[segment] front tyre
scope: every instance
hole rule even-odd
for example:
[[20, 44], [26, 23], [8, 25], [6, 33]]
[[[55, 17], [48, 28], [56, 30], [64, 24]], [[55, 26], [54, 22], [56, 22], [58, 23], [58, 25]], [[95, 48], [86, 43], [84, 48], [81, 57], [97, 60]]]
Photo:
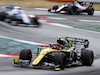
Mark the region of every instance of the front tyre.
[[66, 66], [66, 57], [65, 53], [59, 52], [56, 54], [55, 53], [54, 62], [55, 64], [59, 64], [60, 65], [59, 69], [60, 68], [63, 70]]
[[87, 8], [88, 15], [93, 15], [94, 13], [94, 8], [90, 7]]
[[29, 60], [29, 64], [30, 64], [32, 57], [32, 53], [30, 49], [23, 49], [20, 53], [19, 59], [25, 60]]
[[82, 58], [81, 56], [82, 63], [83, 65], [90, 66], [93, 64], [94, 59], [94, 55], [93, 51], [85, 50], [83, 50], [82, 53]]
[[48, 12], [51, 12], [51, 9], [48, 9]]
[[33, 22], [33, 25], [37, 25], [38, 28], [40, 25], [41, 25], [39, 21], [38, 22], [38, 17], [35, 17], [32, 22]]

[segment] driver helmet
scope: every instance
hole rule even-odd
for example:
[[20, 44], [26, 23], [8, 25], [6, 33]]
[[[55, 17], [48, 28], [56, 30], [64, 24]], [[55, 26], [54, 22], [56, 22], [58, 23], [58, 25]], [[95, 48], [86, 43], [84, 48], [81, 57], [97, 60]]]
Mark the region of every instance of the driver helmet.
[[69, 5], [72, 3], [68, 2], [68, 6]]
[[57, 40], [57, 43], [61, 45], [63, 45], [68, 44], [68, 43], [65, 38], [59, 38], [59, 40]]

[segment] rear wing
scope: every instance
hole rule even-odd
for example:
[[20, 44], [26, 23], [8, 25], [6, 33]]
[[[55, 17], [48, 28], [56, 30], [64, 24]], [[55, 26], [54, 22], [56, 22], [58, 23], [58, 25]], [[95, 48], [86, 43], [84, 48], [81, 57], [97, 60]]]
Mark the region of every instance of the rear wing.
[[66, 41], [68, 38], [68, 41], [69, 39], [72, 44], [84, 45], [84, 48], [88, 48], [89, 44], [89, 43], [88, 39], [77, 38], [71, 37], [62, 37], [58, 36], [58, 38], [66, 38]]

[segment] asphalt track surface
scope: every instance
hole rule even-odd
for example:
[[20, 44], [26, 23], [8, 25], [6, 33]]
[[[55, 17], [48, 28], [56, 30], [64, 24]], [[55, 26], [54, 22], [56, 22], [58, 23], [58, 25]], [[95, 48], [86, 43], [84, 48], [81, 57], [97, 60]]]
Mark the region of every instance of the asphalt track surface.
[[[74, 19], [78, 19], [91, 20], [98, 20], [99, 22], [100, 18], [100, 12], [96, 11], [96, 14], [95, 12], [93, 16], [89, 15], [86, 14], [88, 13], [81, 13], [78, 15], [75, 14], [73, 15], [64, 14], [56, 13], [51, 14], [53, 13], [49, 13], [48, 14], [47, 9], [43, 10], [39, 9], [41, 10], [36, 10], [30, 11], [33, 9], [27, 9], [27, 13], [36, 15], [41, 16], [52, 17], [65, 18]], [[42, 14], [41, 15], [41, 13], [42, 13]]]
[[[77, 29], [65, 28], [66, 27], [52, 26], [51, 25], [42, 23], [42, 26], [38, 28], [36, 27], [26, 27], [16, 26], [12, 26], [6, 23], [2, 22], [0, 22], [0, 36], [4, 36], [13, 38], [18, 39], [30, 41], [41, 43], [47, 44], [52, 43], [56, 43], [57, 36], [69, 36], [74, 37], [85, 38], [89, 39], [90, 43], [89, 50], [93, 50], [96, 56], [95, 55], [96, 60], [95, 58], [93, 65], [91, 67], [87, 66], [81, 66], [65, 68], [65, 70], [57, 71], [55, 71], [51, 69], [46, 68], [42, 69], [33, 69], [31, 65], [27, 67], [23, 67], [17, 66], [13, 64], [12, 65], [13, 59], [16, 57], [0, 57], [0, 75], [85, 75], [83, 74], [88, 75], [100, 75], [100, 58], [99, 60], [100, 54], [100, 49], [99, 51], [100, 47], [99, 45], [100, 41], [100, 33], [95, 32], [91, 32]], [[64, 17], [70, 18], [81, 19], [79, 18], [86, 19], [100, 20], [100, 15], [89, 16], [85, 15], [75, 15], [71, 16], [73, 15], [68, 15], [66, 16], [62, 14], [55, 14], [49, 13], [45, 11], [40, 12], [39, 10], [35, 11], [37, 10], [34, 11], [36, 13], [31, 13], [33, 12], [32, 10], [26, 10], [31, 12], [27, 12], [30, 13], [41, 16], [52, 16], [66, 18]]]

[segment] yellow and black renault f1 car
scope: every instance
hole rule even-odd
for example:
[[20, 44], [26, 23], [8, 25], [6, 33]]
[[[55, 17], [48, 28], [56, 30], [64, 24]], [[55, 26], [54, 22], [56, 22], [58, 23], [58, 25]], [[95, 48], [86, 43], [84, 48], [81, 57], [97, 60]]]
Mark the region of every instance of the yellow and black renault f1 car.
[[[88, 48], [89, 44], [89, 41], [86, 39], [75, 38], [69, 37], [58, 37], [57, 42], [57, 44], [50, 44], [50, 47], [47, 48], [43, 47], [38, 48], [37, 52], [38, 54], [37, 58], [32, 62], [33, 68], [47, 66], [54, 67], [52, 68], [58, 69], [58, 68], [63, 70], [66, 66], [77, 65], [84, 65], [91, 66], [93, 62], [94, 58], [94, 54], [93, 51], [87, 50], [85, 49]], [[31, 61], [32, 57], [32, 54], [30, 49], [23, 49], [20, 53], [20, 54], [19, 58], [15, 59], [14, 60], [14, 64], [25, 65], [29, 65]], [[82, 44], [83, 48], [79, 48], [79, 46], [81, 46]]]

